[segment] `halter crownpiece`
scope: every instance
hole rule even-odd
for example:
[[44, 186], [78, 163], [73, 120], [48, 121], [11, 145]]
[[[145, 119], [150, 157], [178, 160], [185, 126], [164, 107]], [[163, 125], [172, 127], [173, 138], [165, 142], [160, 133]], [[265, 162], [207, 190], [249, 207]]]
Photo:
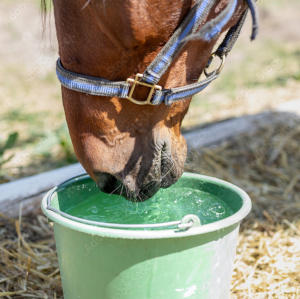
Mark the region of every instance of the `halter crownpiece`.
[[[142, 74], [137, 74], [134, 79], [129, 78], [125, 81], [110, 81], [105, 79], [83, 75], [66, 70], [63, 66], [59, 57], [57, 61], [56, 68], [57, 76], [62, 85], [67, 88], [76, 91], [92, 95], [125, 98], [136, 104], [141, 105], [151, 104], [152, 105], [158, 105], [162, 103], [169, 105], [179, 100], [188, 98], [201, 91], [218, 77], [224, 65], [226, 57], [231, 50], [239, 35], [245, 21], [249, 9], [252, 15], [252, 31], [251, 40], [255, 39], [258, 32], [258, 24], [257, 11], [254, 0], [245, 0], [248, 7], [234, 26], [229, 29], [224, 39], [218, 48], [211, 56], [204, 71], [207, 79], [181, 87], [177, 87], [169, 89], [163, 89], [157, 84], [176, 56], [188, 41], [198, 39], [206, 41], [210, 41], [216, 38], [234, 14], [238, 0], [230, 0], [225, 9], [215, 18], [206, 23], [198, 32], [198, 27], [206, 18], [211, 8], [215, 4], [216, 0], [198, 0], [192, 8], [184, 20], [152, 62]], [[137, 85], [142, 85], [150, 88], [146, 101], [141, 101], [133, 98], [133, 93]], [[216, 55], [222, 60], [219, 68], [209, 73], [207, 71], [207, 70]]]

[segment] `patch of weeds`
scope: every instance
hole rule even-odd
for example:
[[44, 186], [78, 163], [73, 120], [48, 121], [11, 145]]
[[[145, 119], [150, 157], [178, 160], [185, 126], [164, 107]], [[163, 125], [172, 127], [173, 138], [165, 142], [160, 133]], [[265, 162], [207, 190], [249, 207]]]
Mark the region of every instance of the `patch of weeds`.
[[59, 158], [67, 162], [66, 164], [77, 162], [77, 159], [75, 155], [70, 137], [66, 123], [63, 123], [59, 128], [53, 131], [48, 131], [45, 135], [35, 147], [34, 154], [43, 158], [50, 158], [48, 157]]
[[76, 158], [71, 140], [67, 126], [67, 124], [65, 123], [63, 123], [56, 133], [57, 135], [60, 147], [67, 161], [67, 162], [72, 163], [77, 162], [77, 158]]
[[254, 83], [257, 85], [268, 87], [279, 86], [285, 86], [290, 79], [298, 81], [300, 80], [300, 65], [294, 62], [299, 61], [300, 51], [289, 51], [288, 49], [284, 49], [277, 46], [277, 57], [267, 65], [263, 71]]
[[1, 142], [0, 140], [0, 168], [6, 163], [9, 161], [13, 158], [13, 154], [6, 158], [4, 158], [4, 155], [7, 150], [13, 148], [18, 138], [18, 134], [17, 132], [13, 132], [12, 134], [11, 132], [6, 140], [7, 141]]
[[31, 124], [37, 125], [41, 124], [43, 119], [46, 114], [47, 113], [42, 113], [40, 112], [38, 113], [24, 112], [22, 108], [20, 107], [16, 108], [11, 109], [2, 115], [1, 119], [10, 122], [16, 122], [16, 120], [19, 122], [23, 122]]
[[0, 182], [5, 181], [5, 172], [3, 168], [3, 165], [10, 161], [13, 158], [14, 154], [8, 155], [10, 156], [5, 155], [6, 151], [13, 148], [18, 138], [18, 134], [17, 132], [13, 132], [12, 134], [11, 132], [5, 141], [1, 141], [0, 139]]
[[[290, 78], [297, 79], [299, 76], [299, 66], [294, 62], [299, 60], [299, 55], [298, 51], [294, 51], [287, 45], [279, 44], [269, 40], [267, 40], [260, 44], [251, 46], [251, 51], [261, 54], [253, 57], [253, 53], [247, 48], [241, 47], [237, 50], [243, 52], [244, 58], [239, 61], [239, 63], [235, 63], [227, 69], [225, 71], [217, 82], [213, 86], [215, 92], [221, 92], [230, 97], [234, 97], [238, 89], [242, 87], [246, 88], [250, 86], [251, 88], [276, 86], [284, 86]], [[255, 59], [250, 59], [252, 57]]]
[[39, 156], [43, 157], [41, 158], [46, 158], [52, 156], [52, 151], [54, 147], [58, 144], [58, 139], [54, 131], [49, 131], [44, 134], [44, 135], [35, 146], [33, 154]]
[[300, 70], [299, 72], [293, 75], [292, 78], [297, 81], [300, 81]]
[[300, 72], [299, 72], [295, 74], [283, 75], [285, 76], [279, 76], [265, 83], [266, 88], [267, 87], [280, 86], [285, 86], [289, 80], [293, 80], [300, 81]]

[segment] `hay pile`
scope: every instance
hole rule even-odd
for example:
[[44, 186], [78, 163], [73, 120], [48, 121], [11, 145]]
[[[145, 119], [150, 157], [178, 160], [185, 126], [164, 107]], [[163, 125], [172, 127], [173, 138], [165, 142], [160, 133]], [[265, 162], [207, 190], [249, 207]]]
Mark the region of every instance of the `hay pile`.
[[47, 219], [42, 215], [37, 215], [23, 220], [21, 216], [17, 221], [9, 218], [0, 213], [0, 298], [63, 298], [57, 258], [55, 248], [54, 238], [51, 226], [47, 223]]
[[[247, 191], [253, 201], [253, 211], [242, 224], [232, 282], [232, 288], [231, 299], [250, 298], [284, 298], [293, 299], [300, 298], [300, 161], [300, 119], [290, 117], [285, 123], [269, 127], [262, 127], [252, 135], [244, 135], [230, 141], [225, 142], [219, 146], [190, 153], [186, 170], [218, 177], [234, 183]], [[51, 227], [42, 215], [15, 221], [0, 214], [0, 298], [62, 298], [62, 292], [53, 236]]]
[[225, 142], [218, 147], [200, 150], [189, 154], [186, 171], [198, 172], [223, 179], [238, 185], [248, 193], [252, 200], [253, 206], [252, 212], [242, 224], [237, 251], [237, 257], [232, 282], [232, 293], [231, 298], [284, 298], [293, 299], [300, 298], [300, 118], [290, 116], [285, 122], [272, 126], [262, 127], [252, 135], [242, 135], [235, 139]]

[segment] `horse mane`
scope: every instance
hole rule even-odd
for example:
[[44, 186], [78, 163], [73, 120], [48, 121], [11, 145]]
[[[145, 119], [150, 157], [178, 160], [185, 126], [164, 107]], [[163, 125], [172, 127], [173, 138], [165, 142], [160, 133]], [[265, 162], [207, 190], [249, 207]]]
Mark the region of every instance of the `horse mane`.
[[41, 10], [43, 14], [46, 14], [47, 10], [47, 5], [48, 7], [46, 0], [41, 0]]
[[42, 23], [42, 33], [43, 37], [46, 29], [46, 27], [47, 13], [48, 7], [51, 7], [52, 1], [52, 0], [48, 1], [50, 0], [41, 0], [41, 7]]

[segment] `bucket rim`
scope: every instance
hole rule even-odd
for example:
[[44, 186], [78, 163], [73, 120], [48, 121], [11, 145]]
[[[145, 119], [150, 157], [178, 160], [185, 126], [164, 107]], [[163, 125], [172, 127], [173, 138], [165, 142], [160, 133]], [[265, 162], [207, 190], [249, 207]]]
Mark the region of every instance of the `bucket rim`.
[[[48, 205], [49, 197], [53, 195], [57, 189], [66, 184], [79, 179], [84, 179], [90, 176], [87, 173], [76, 176], [69, 179], [56, 186], [48, 191], [43, 198], [41, 206], [43, 212], [50, 221], [68, 228], [85, 233], [106, 237], [136, 239], [151, 239], [172, 238], [196, 235], [210, 233], [233, 226], [238, 226], [241, 220], [245, 218], [249, 213], [252, 207], [251, 200], [247, 193], [236, 185], [220, 179], [213, 177], [194, 173], [184, 172], [181, 178], [195, 178], [202, 182], [214, 183], [220, 186], [231, 190], [239, 195], [242, 200], [242, 206], [237, 212], [232, 215], [221, 220], [200, 226], [193, 226], [189, 227], [185, 230], [179, 229], [178, 228], [162, 230], [137, 230], [121, 229], [110, 227], [97, 226], [90, 224], [84, 223], [65, 217], [61, 214], [59, 214], [53, 210], [48, 209]], [[170, 221], [168, 226], [180, 224], [182, 222], [179, 220], [172, 223]]]

